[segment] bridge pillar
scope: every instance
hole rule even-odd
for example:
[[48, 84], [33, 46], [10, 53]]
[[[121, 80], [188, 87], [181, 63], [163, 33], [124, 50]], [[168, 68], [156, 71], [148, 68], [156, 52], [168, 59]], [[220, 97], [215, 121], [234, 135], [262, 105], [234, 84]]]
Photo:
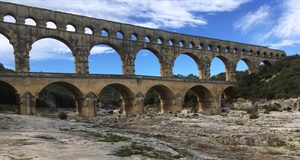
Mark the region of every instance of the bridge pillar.
[[81, 108], [79, 113], [77, 113], [81, 116], [86, 117], [92, 117], [96, 116], [97, 99], [97, 96], [92, 92], [90, 92], [81, 100], [85, 101], [84, 106], [78, 106]]
[[199, 104], [199, 112], [207, 112], [213, 115], [216, 115], [221, 114], [221, 96], [217, 95], [216, 97], [205, 100], [199, 101], [199, 100], [198, 98]]
[[226, 81], [236, 81], [236, 64], [232, 63], [226, 68]]
[[88, 59], [89, 51], [88, 47], [84, 46], [77, 46], [75, 49], [75, 54], [73, 51], [73, 55], [75, 59], [75, 69], [76, 73], [81, 74], [88, 74], [89, 72]]
[[175, 99], [173, 98], [161, 98], [161, 113], [177, 112], [181, 110], [181, 107], [177, 106], [175, 102]]
[[199, 68], [200, 72], [199, 76], [200, 74], [200, 79], [206, 79], [206, 80], [210, 79], [210, 70], [211, 60], [207, 57], [206, 57], [202, 60], [202, 64]]
[[19, 36], [9, 42], [14, 46], [15, 67], [15, 71], [18, 72], [28, 72], [30, 71], [29, 58], [29, 53], [31, 49], [31, 43], [29, 42], [30, 38], [31, 37], [23, 37]]
[[20, 97], [20, 102], [18, 106], [18, 113], [24, 115], [35, 114], [35, 97], [29, 92], [27, 92]]
[[166, 56], [164, 57], [164, 61], [159, 63], [161, 63], [160, 73], [161, 77], [172, 77], [173, 75], [172, 68], [173, 70], [174, 63], [171, 59], [170, 57]]
[[124, 55], [121, 57], [122, 63], [122, 71], [123, 75], [135, 75], [135, 67], [134, 63], [135, 61], [135, 57], [130, 53], [127, 52], [122, 54]]
[[126, 115], [132, 115], [143, 114], [144, 112], [144, 98], [142, 97], [135, 97], [137, 98], [132, 98], [122, 99], [122, 106], [123, 114]]

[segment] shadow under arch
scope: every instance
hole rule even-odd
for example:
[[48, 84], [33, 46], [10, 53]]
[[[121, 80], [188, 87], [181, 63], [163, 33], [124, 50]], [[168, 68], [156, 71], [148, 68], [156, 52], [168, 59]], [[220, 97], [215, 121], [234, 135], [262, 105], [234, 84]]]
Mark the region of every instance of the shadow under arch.
[[272, 67], [272, 63], [266, 60], [264, 60], [260, 62], [260, 64], [263, 63], [268, 69]]
[[121, 113], [125, 115], [130, 114], [140, 113], [139, 112], [139, 110], [143, 110], [143, 108], [136, 108], [136, 102], [135, 97], [132, 91], [126, 86], [122, 84], [117, 83], [113, 83], [108, 85], [107, 85], [103, 88], [107, 87], [111, 87], [117, 91], [118, 92], [119, 92], [122, 103], [121, 108]]
[[151, 88], [154, 89], [159, 96], [160, 102], [160, 113], [166, 113], [174, 111], [175, 103], [174, 95], [172, 91], [167, 87], [163, 85], [156, 85], [152, 87], [148, 90], [148, 92]]
[[[187, 52], [183, 52], [185, 53], [181, 53], [176, 56], [174, 61], [174, 65], [175, 65], [176, 60], [177, 60], [180, 55], [185, 55], [189, 57], [195, 62], [197, 66], [198, 74], [200, 76], [198, 76], [200, 80], [201, 70], [202, 69], [200, 69], [202, 64], [199, 58], [194, 54]], [[173, 67], [174, 70], [174, 66], [173, 65]]]
[[[43, 98], [47, 98], [44, 94], [48, 95], [49, 94], [53, 94], [54, 96], [54, 103], [55, 103], [63, 106], [59, 106], [59, 107], [66, 108], [76, 108], [76, 113], [80, 116], [84, 115], [83, 114], [83, 108], [85, 105], [85, 97], [81, 91], [75, 86], [72, 84], [66, 82], [61, 81], [55, 82], [54, 82], [47, 85], [40, 91], [36, 101], [36, 106], [43, 105], [47, 105], [47, 101]], [[41, 102], [39, 102], [44, 100], [46, 102], [42, 103]], [[46, 106], [39, 106], [42, 107], [48, 107]], [[58, 107], [58, 106], [55, 105], [55, 107]], [[47, 106], [50, 107], [54, 107], [52, 106]], [[58, 101], [62, 101], [62, 102], [58, 102]], [[63, 102], [65, 101], [67, 101], [68, 102]], [[37, 104], [40, 103], [42, 104]]]
[[0, 80], [0, 112], [1, 110], [10, 111], [15, 111], [19, 112], [20, 109], [18, 105], [20, 101], [20, 95], [19, 97], [18, 92], [13, 86], [6, 82]]
[[147, 48], [142, 48], [136, 52], [134, 56], [134, 60], [136, 60], [136, 58], [139, 52], [143, 50], [145, 50], [149, 51], [154, 54], [158, 61], [160, 66], [160, 75], [161, 77], [164, 76], [165, 70], [165, 65], [164, 67], [165, 63], [164, 65], [165, 59], [164, 61], [164, 56], [161, 54], [156, 50], [152, 48], [146, 47]]
[[197, 96], [198, 104], [198, 111], [200, 112], [204, 111], [208, 111], [209, 113], [213, 113], [214, 105], [214, 98], [212, 94], [206, 87], [199, 85], [198, 85], [191, 88], [190, 89], [186, 94], [191, 90]]

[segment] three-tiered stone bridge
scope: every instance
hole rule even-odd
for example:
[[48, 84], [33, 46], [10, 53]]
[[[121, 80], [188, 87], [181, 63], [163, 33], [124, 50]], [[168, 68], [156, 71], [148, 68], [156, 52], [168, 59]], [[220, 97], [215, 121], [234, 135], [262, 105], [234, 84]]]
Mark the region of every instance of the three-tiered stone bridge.
[[[152, 88], [160, 95], [161, 113], [181, 111], [185, 93], [191, 90], [198, 96], [199, 111], [207, 111], [213, 114], [219, 114], [221, 110], [221, 100], [222, 94], [230, 98], [230, 91], [235, 85], [235, 76], [237, 63], [242, 60], [247, 64], [249, 73], [256, 73], [261, 62], [270, 67], [279, 59], [286, 56], [285, 52], [281, 50], [270, 49], [266, 47], [241, 43], [164, 31], [88, 17], [10, 3], [0, 2], [0, 17], [10, 16], [14, 18], [13, 22], [7, 22], [0, 18], [0, 33], [6, 37], [14, 48], [15, 72], [11, 73], [0, 73], [0, 84], [9, 88], [15, 93], [18, 104], [18, 110], [20, 114], [35, 114], [35, 102], [43, 88], [51, 84], [57, 84], [65, 87], [73, 93], [76, 104], [77, 113], [82, 116], [95, 116], [98, 93], [106, 86], [112, 87], [119, 92], [122, 98], [122, 108], [124, 114], [142, 114], [144, 110], [144, 99], [147, 92]], [[36, 73], [30, 72], [30, 51], [33, 43], [44, 38], [54, 38], [66, 44], [70, 49], [74, 58], [75, 74], [44, 73]], [[89, 64], [88, 59], [91, 49], [97, 44], [105, 44], [116, 50], [122, 62], [122, 75], [103, 75], [89, 74]], [[160, 77], [135, 76], [135, 59], [138, 52], [143, 49], [147, 49], [154, 53], [160, 64]], [[180, 79], [172, 77], [172, 72], [175, 60], [181, 54], [189, 55], [196, 63], [199, 71], [199, 79], [195, 80]], [[210, 70], [211, 60], [216, 57], [220, 58], [226, 67], [226, 81], [210, 81]], [[74, 31], [67, 31], [65, 26], [72, 26]], [[24, 24], [29, 18], [34, 24]], [[50, 27], [46, 24], [50, 22], [55, 25]], [[92, 32], [85, 32], [87, 30]]]

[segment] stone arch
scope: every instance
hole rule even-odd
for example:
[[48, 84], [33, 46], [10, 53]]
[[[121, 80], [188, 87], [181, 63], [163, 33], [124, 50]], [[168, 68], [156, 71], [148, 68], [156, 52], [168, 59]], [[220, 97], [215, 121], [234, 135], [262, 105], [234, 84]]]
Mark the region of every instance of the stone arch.
[[259, 64], [263, 63], [265, 66], [266, 64], [266, 66], [268, 69], [272, 67], [272, 63], [271, 62], [267, 60], [264, 60], [259, 63]]
[[9, 34], [11, 35], [6, 34], [5, 31], [4, 32], [0, 26], [0, 39], [1, 43], [0, 48], [0, 63], [1, 63], [6, 66], [7, 65], [12, 66], [8, 68], [10, 68], [15, 70], [15, 63], [14, 54], [16, 47], [12, 45], [10, 36], [14, 37], [14, 34]]
[[230, 86], [228, 87], [223, 90], [222, 97], [224, 100], [231, 100], [237, 98], [237, 93], [235, 91], [235, 87], [234, 86]]
[[[197, 67], [199, 76], [200, 78], [201, 72], [201, 67], [202, 65], [201, 60], [197, 57], [198, 56], [192, 53], [186, 52], [183, 53], [179, 54], [175, 57], [174, 56], [175, 61], [174, 59], [174, 64], [175, 66], [176, 59], [181, 55], [186, 55], [192, 59], [194, 59], [192, 60], [196, 63]], [[173, 71], [174, 67], [174, 65], [172, 69]]]
[[127, 115], [130, 114], [140, 114], [142, 112], [143, 114], [143, 108], [138, 108], [139, 106], [137, 108], [136, 103], [135, 96], [131, 90], [126, 86], [122, 84], [118, 83], [112, 83], [107, 85], [104, 87], [108, 86], [113, 88], [118, 91], [121, 96], [122, 105], [121, 107], [121, 111], [122, 113]]
[[[231, 76], [230, 73], [231, 75], [231, 68], [230, 63], [227, 58], [226, 58], [223, 56], [217, 56], [215, 57], [212, 58], [212, 59], [211, 64], [212, 64], [212, 61], [215, 59], [213, 58], [217, 58], [220, 59], [223, 63], [225, 68], [226, 76], [226, 81], [230, 80]], [[211, 68], [215, 66], [211, 65], [210, 66]]]
[[138, 41], [138, 34], [134, 33], [132, 34], [131, 35], [131, 40], [134, 41]]
[[53, 29], [57, 29], [58, 27], [55, 21], [51, 20], [50, 20], [46, 22], [46, 28]]
[[197, 97], [198, 102], [199, 106], [198, 111], [200, 112], [204, 111], [208, 111], [208, 112], [212, 113], [213, 109], [215, 108], [214, 103], [214, 98], [211, 92], [205, 87], [201, 85], [196, 85], [189, 89], [186, 93], [187, 94], [190, 89]]
[[15, 15], [11, 13], [8, 13], [4, 14], [3, 18], [2, 16], [3, 22], [12, 23], [16, 23], [17, 21], [16, 16], [13, 16]]
[[66, 31], [72, 32], [76, 32], [77, 30], [77, 28], [75, 24], [71, 23], [67, 23], [66, 27]]
[[[44, 88], [45, 88], [50, 85], [56, 85], [61, 86], [65, 88], [73, 94], [73, 96], [75, 103], [76, 113], [81, 116], [83, 115], [83, 111], [85, 106], [85, 96], [79, 88], [72, 84], [67, 82], [61, 81], [56, 81], [58, 82], [53, 82], [44, 86], [38, 93], [40, 94]], [[35, 97], [38, 98], [38, 96]]]
[[89, 34], [93, 35], [94, 33], [94, 28], [90, 26], [86, 26], [84, 29], [84, 33], [87, 34]]
[[116, 38], [119, 39], [124, 39], [124, 32], [122, 31], [118, 31], [116, 34]]
[[32, 17], [27, 17], [25, 20], [25, 25], [36, 26], [37, 26], [37, 21]]
[[[123, 64], [123, 67], [126, 62], [122, 57], [124, 56], [121, 51], [119, 47], [114, 44], [105, 42], [100, 42], [102, 43], [93, 44], [95, 45], [90, 46], [88, 53], [88, 57], [87, 58], [89, 62], [89, 73], [98, 74], [120, 74], [121, 71], [122, 73], [122, 66]], [[111, 54], [110, 57], [120, 61], [114, 61], [110, 64], [114, 66], [111, 68], [113, 72], [107, 73], [103, 73], [103, 70], [99, 70], [99, 67], [103, 67], [104, 68], [109, 66], [103, 66], [107, 61], [106, 62], [103, 60], [107, 60], [107, 55], [109, 55], [104, 53], [108, 53]], [[115, 68], [117, 67], [121, 67], [119, 69]], [[103, 52], [103, 54], [100, 53]], [[115, 58], [120, 58], [118, 59]], [[101, 62], [103, 63], [98, 63]]]
[[62, 37], [56, 36], [47, 36], [43, 35], [39, 37], [39, 35], [37, 35], [35, 39], [33, 39], [31, 46], [35, 43], [42, 39], [49, 38], [57, 40], [63, 43], [71, 50], [74, 55], [75, 51], [75, 50], [72, 44], [70, 43], [69, 42], [69, 41]]
[[102, 30], [101, 28], [101, 36], [104, 37], [109, 37], [110, 35], [110, 33], [108, 29], [107, 28], [103, 28]]
[[248, 73], [250, 74], [255, 72], [254, 69], [253, 64], [249, 59], [245, 58], [242, 59], [238, 60], [236, 64], [236, 67], [240, 60], [242, 60], [244, 63], [245, 61], [246, 66], [247, 64], [248, 69]]
[[163, 73], [164, 57], [164, 56], [156, 50], [152, 48], [140, 48], [142, 49], [138, 50], [138, 52], [136, 52], [134, 56], [134, 60], [136, 60], [137, 55], [139, 52], [140, 51], [144, 49], [144, 50], [148, 50], [149, 51], [155, 55], [159, 63], [160, 67], [160, 73]]
[[[6, 98], [11, 98], [13, 96], [14, 99], [12, 100], [15, 104], [16, 106], [19, 101], [20, 101], [17, 89], [7, 82], [0, 80], [0, 91], [4, 89], [5, 89], [5, 94], [1, 94], [0, 97], [0, 105], [3, 104], [3, 101], [7, 102], [9, 100]], [[8, 96], [10, 97], [5, 97]]]
[[[161, 85], [160, 84], [150, 87], [152, 88], [156, 91], [159, 96], [160, 100], [160, 107], [161, 113], [166, 113], [174, 111], [175, 103], [174, 95], [172, 91], [167, 87], [165, 85]], [[150, 88], [149, 89], [150, 91]]]

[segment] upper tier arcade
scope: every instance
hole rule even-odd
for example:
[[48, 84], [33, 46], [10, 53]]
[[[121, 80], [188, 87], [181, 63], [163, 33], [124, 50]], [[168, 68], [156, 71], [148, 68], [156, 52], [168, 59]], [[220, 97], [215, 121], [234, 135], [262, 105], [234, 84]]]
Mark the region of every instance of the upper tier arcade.
[[[200, 79], [210, 79], [210, 65], [213, 58], [217, 57], [221, 59], [225, 65], [226, 71], [226, 81], [235, 81], [236, 66], [239, 60], [243, 60], [247, 65], [250, 73], [257, 72], [260, 63], [263, 62], [270, 67], [277, 59], [287, 56], [284, 51], [267, 48], [267, 47], [235, 42], [204, 37], [183, 34], [148, 28], [127, 24], [66, 13], [4, 2], [0, 2], [0, 33], [7, 37], [14, 48], [15, 64], [15, 70], [18, 72], [30, 72], [29, 63], [29, 54], [32, 44], [38, 40], [44, 38], [54, 38], [66, 44], [70, 49], [74, 57], [76, 74], [89, 74], [88, 57], [93, 46], [100, 44], [105, 44], [110, 46], [118, 52], [122, 61], [122, 67], [123, 75], [135, 75], [135, 66], [134, 62], [137, 54], [141, 49], [147, 49], [153, 52], [159, 60], [161, 75], [163, 77], [171, 77], [175, 59], [181, 54], [189, 55], [196, 63], [199, 71]], [[4, 22], [2, 18], [8, 15], [14, 17], [15, 23]], [[25, 24], [25, 19], [30, 19], [36, 24]], [[69, 25], [73, 27], [75, 31], [67, 31], [65, 27]], [[50, 21], [56, 26], [46, 26]]]

